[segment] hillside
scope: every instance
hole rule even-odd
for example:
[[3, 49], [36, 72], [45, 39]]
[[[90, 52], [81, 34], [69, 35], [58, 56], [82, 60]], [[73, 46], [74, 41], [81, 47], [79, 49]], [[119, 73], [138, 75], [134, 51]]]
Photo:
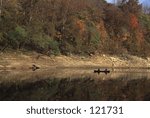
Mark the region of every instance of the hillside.
[[0, 52], [6, 52], [9, 50], [22, 50], [35, 51], [49, 56], [52, 55], [57, 55], [61, 54], [65, 55], [69, 55], [73, 54], [78, 55], [84, 55], [107, 54], [114, 55], [127, 54], [140, 56], [145, 57], [150, 55], [150, 15], [143, 13], [142, 8], [139, 4], [137, 0], [131, 0], [123, 2], [117, 6], [106, 2], [105, 0], [3, 0], [0, 9]]

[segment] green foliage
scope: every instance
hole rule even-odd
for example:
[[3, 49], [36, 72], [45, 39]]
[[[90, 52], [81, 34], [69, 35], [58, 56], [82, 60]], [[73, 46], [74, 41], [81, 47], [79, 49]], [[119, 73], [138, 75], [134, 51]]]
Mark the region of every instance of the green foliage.
[[17, 26], [15, 29], [9, 32], [8, 31], [8, 36], [9, 42], [8, 43], [13, 46], [14, 49], [22, 48], [20, 46], [24, 43], [26, 42], [27, 33], [25, 29], [23, 27]]
[[49, 42], [49, 46], [52, 52], [51, 53], [55, 55], [58, 55], [60, 52], [59, 47], [59, 43], [57, 41], [50, 39]]
[[43, 48], [48, 49], [49, 42], [48, 39], [43, 36], [43, 34], [39, 33], [38, 34], [34, 34], [31, 39], [32, 46], [33, 44], [35, 48], [38, 49], [45, 49]]
[[97, 29], [95, 25], [92, 23], [88, 23], [88, 27], [87, 25], [88, 29], [87, 27], [88, 31], [88, 33], [89, 37], [88, 35], [89, 45], [88, 43], [89, 47], [89, 51], [94, 52], [97, 50], [100, 44], [100, 39], [101, 41], [100, 36], [100, 34]]
[[41, 51], [45, 51], [43, 52], [48, 51], [49, 53], [47, 54], [52, 54], [56, 55], [60, 53], [59, 46], [58, 42], [54, 40], [50, 37], [46, 35], [42, 34], [39, 33], [39, 34], [33, 36], [31, 40], [31, 44], [35, 49]]
[[139, 17], [140, 19], [141, 25], [145, 28], [149, 29], [150, 31], [150, 16], [145, 14], [143, 14]]
[[150, 16], [145, 14], [142, 14], [140, 17], [140, 22], [144, 30], [145, 30], [144, 34], [145, 38], [146, 41], [150, 43]]
[[27, 34], [26, 30], [22, 27], [18, 26], [15, 28], [15, 32], [18, 38], [22, 39], [26, 38]]
[[100, 35], [96, 28], [91, 28], [90, 32], [91, 30], [91, 36], [90, 43], [93, 47], [98, 48], [100, 41]]

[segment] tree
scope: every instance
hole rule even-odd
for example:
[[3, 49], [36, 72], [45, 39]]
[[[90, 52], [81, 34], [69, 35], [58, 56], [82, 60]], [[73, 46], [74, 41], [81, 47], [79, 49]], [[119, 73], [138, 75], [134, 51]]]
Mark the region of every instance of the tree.
[[123, 0], [121, 6], [120, 4], [120, 8], [125, 12], [128, 13], [132, 13], [136, 15], [140, 15], [139, 14], [142, 10], [142, 5], [139, 4], [139, 0]]
[[8, 43], [12, 46], [13, 46], [14, 49], [20, 49], [23, 45], [24, 47], [24, 45], [26, 42], [27, 33], [24, 28], [23, 28], [19, 26], [18, 25], [15, 29], [15, 30], [10, 31], [8, 34], [8, 38], [9, 42]]

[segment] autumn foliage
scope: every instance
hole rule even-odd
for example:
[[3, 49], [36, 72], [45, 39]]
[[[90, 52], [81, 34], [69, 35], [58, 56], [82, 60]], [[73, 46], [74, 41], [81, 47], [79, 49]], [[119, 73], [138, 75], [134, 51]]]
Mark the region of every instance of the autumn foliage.
[[139, 4], [138, 0], [124, 0], [117, 5], [107, 3], [105, 0], [3, 0], [3, 3], [0, 8], [1, 12], [0, 17], [0, 51], [6, 51], [10, 49], [17, 50], [25, 50], [36, 51], [45, 54], [45, 52], [49, 52], [48, 55], [55, 54], [82, 54], [86, 55], [106, 53], [113, 54], [118, 54], [127, 53], [141, 56], [143, 54], [148, 55], [150, 51], [150, 18], [148, 14], [144, 14], [141, 9], [141, 5]]
[[134, 14], [130, 14], [130, 20], [131, 28], [135, 29], [139, 27], [138, 19]]

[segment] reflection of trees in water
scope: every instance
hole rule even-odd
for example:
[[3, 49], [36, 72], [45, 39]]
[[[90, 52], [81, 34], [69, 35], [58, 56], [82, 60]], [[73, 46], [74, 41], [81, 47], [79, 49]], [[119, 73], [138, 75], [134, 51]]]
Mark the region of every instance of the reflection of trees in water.
[[108, 80], [96, 80], [88, 78], [76, 79], [72, 80], [68, 78], [69, 79], [49, 79], [32, 82], [23, 81], [19, 83], [1, 83], [0, 86], [0, 100], [150, 100], [150, 80], [146, 79], [147, 78], [131, 80], [127, 80], [124, 78], [117, 79], [113, 80], [112, 79]]

